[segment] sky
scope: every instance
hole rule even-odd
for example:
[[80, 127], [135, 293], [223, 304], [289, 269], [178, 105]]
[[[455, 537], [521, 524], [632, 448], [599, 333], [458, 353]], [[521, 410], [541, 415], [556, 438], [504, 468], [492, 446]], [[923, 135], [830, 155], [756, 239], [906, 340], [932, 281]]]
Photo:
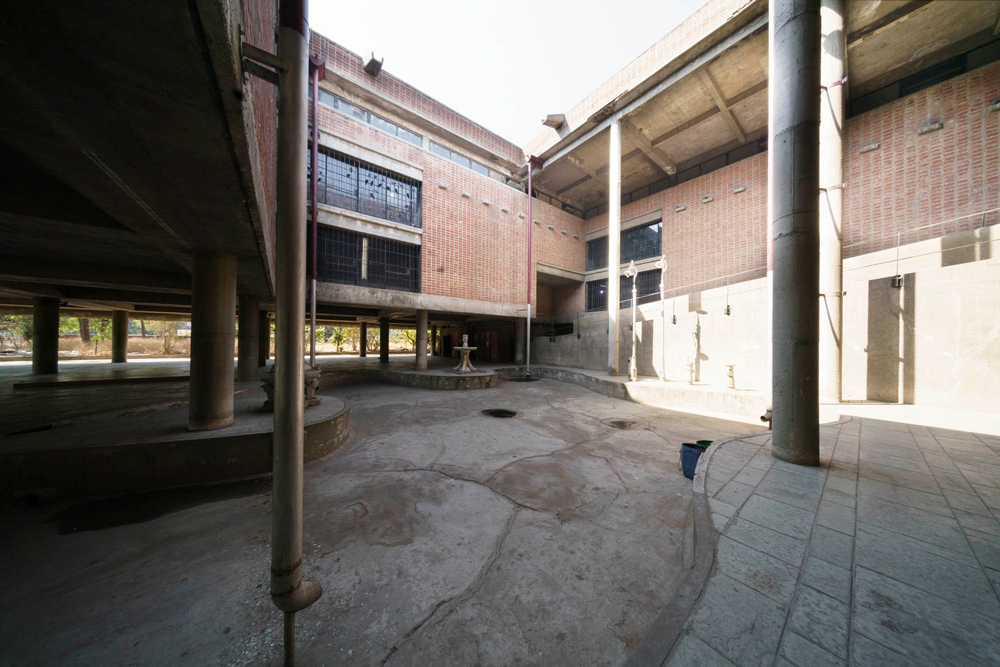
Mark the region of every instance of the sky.
[[706, 0], [626, 0], [619, 2], [580, 0], [573, 2], [502, 0], [376, 0], [347, 2], [342, 0], [310, 0], [310, 28], [366, 58], [374, 51], [377, 58], [384, 58], [384, 69], [490, 130], [522, 147], [542, 131], [541, 119], [549, 113], [564, 113], [703, 4]]

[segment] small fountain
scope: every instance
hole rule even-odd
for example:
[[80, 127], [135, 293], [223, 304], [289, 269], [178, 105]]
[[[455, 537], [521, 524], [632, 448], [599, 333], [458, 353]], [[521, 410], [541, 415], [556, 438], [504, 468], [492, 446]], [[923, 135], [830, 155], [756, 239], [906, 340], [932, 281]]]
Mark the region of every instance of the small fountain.
[[462, 338], [462, 345], [453, 348], [461, 353], [461, 362], [453, 370], [453, 372], [462, 374], [476, 372], [476, 370], [470, 362], [469, 357], [470, 353], [478, 349], [477, 347], [472, 347], [468, 346], [468, 335], [464, 334]]

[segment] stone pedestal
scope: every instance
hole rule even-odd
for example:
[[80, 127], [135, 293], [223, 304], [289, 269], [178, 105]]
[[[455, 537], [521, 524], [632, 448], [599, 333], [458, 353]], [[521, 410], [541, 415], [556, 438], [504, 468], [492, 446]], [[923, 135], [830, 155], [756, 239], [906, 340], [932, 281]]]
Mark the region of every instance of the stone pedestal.
[[[321, 372], [318, 368], [306, 366], [304, 370], [304, 407], [318, 406], [323, 400], [315, 395], [318, 389]], [[262, 383], [262, 387], [267, 397], [261, 411], [269, 412], [274, 410], [274, 365], [258, 373]]]

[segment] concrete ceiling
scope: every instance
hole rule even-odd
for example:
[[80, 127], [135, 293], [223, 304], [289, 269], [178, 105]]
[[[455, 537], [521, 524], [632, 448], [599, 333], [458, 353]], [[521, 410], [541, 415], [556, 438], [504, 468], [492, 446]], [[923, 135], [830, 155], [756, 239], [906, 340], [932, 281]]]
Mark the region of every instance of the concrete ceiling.
[[223, 251], [238, 256], [240, 291], [267, 298], [270, 294], [267, 260], [251, 221], [252, 198], [247, 196], [209, 50], [224, 41], [220, 35], [207, 35], [195, 2], [73, 3], [45, 0], [5, 5], [0, 22], [0, 164], [0, 297], [53, 294], [69, 299], [73, 289], [88, 288], [93, 298], [106, 289], [139, 304], [144, 293], [189, 293], [192, 254], [199, 251]]
[[[622, 194], [665, 178], [664, 159], [681, 170], [766, 135], [768, 57], [766, 24], [623, 117], [633, 128], [623, 127], [622, 154]], [[1000, 29], [1000, 2], [993, 0], [951, 2], [944, 0], [875, 0], [847, 3], [849, 94], [856, 97], [995, 39]], [[559, 159], [547, 163], [534, 179], [539, 189], [585, 211], [607, 203], [608, 132], [602, 130]]]

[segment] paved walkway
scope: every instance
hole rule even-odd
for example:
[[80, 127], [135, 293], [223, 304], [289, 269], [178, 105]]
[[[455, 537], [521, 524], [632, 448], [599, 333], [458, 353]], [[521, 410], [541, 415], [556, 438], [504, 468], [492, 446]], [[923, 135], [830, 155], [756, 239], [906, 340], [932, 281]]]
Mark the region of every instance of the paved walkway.
[[768, 436], [737, 439], [715, 446], [703, 457], [694, 486], [707, 497], [714, 524], [721, 532], [716, 551], [717, 565], [667, 665], [769, 665], [815, 667], [830, 665], [1000, 665], [1000, 437], [857, 418], [821, 427], [821, 468], [802, 468], [773, 459]]

